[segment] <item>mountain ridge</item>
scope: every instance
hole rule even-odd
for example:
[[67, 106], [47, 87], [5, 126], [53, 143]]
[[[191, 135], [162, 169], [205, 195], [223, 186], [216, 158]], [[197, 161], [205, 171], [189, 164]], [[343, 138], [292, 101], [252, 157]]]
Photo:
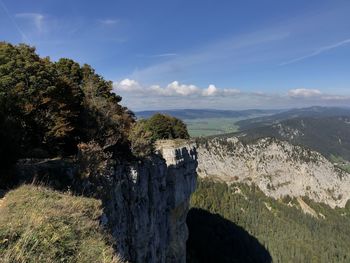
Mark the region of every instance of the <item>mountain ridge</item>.
[[207, 109], [172, 109], [168, 110], [160, 110], [140, 111], [134, 112], [138, 118], [147, 118], [151, 117], [154, 113], [159, 113], [171, 115], [178, 118], [185, 119], [208, 118], [241, 117], [248, 117], [254, 115], [263, 115], [263, 116], [277, 113], [284, 111], [282, 110], [273, 109], [269, 110], [256, 109], [240, 110], [229, 110]]
[[197, 140], [198, 161], [198, 173], [199, 177], [208, 178], [219, 178], [227, 183], [238, 182], [243, 182], [249, 184], [255, 183], [266, 195], [277, 199], [286, 196], [296, 197], [301, 196], [306, 196], [317, 202], [322, 202], [332, 207], [344, 207], [350, 198], [350, 174], [338, 168], [318, 152], [272, 138], [259, 139], [255, 142], [246, 144], [236, 137], [228, 138], [211, 138], [207, 139], [203, 138]]

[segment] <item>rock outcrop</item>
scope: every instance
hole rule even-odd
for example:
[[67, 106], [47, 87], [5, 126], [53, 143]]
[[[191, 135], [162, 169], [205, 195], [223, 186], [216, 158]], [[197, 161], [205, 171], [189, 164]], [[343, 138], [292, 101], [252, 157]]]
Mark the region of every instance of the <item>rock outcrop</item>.
[[297, 197], [306, 196], [315, 201], [325, 203], [332, 207], [344, 207], [346, 203], [350, 198], [350, 174], [336, 167], [319, 153], [297, 146], [291, 145], [290, 143], [269, 138], [261, 139], [251, 143], [247, 144], [242, 143], [237, 137], [230, 138], [217, 138], [205, 140], [198, 142], [197, 148], [198, 154], [198, 175], [201, 177], [211, 177], [228, 182], [244, 182], [250, 184], [254, 183], [268, 196], [275, 198], [279, 198], [285, 196]]
[[101, 223], [112, 235], [115, 245], [115, 250], [123, 259], [133, 263], [186, 263], [186, 244], [188, 233], [186, 222], [187, 213], [189, 209], [189, 200], [196, 187], [197, 153], [193, 143], [178, 141], [162, 141], [157, 144], [157, 153], [145, 160], [137, 162], [120, 162], [115, 166], [109, 167], [103, 174], [98, 176], [98, 180], [92, 175], [93, 182], [88, 179], [76, 182], [75, 178], [79, 177], [79, 169], [80, 163], [69, 159], [25, 160], [20, 161], [17, 166], [17, 176], [19, 182], [30, 183], [34, 182], [43, 183], [53, 188], [65, 191], [69, 189], [88, 196], [92, 196], [103, 199], [104, 213], [101, 219]]
[[131, 262], [145, 262], [149, 263], [156, 262], [186, 262], [186, 242], [188, 234], [186, 223], [186, 218], [189, 207], [189, 199], [196, 186], [197, 153], [194, 145], [171, 142], [158, 143], [158, 155], [148, 160], [133, 165], [117, 166], [110, 192], [105, 202], [106, 217], [101, 219], [104, 224], [108, 225], [116, 242], [116, 248], [120, 256]]

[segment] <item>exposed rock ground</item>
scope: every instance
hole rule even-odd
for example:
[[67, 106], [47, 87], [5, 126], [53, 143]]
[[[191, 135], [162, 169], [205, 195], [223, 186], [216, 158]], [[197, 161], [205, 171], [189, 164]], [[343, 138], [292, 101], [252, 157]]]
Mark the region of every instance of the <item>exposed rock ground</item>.
[[268, 196], [275, 198], [279, 198], [288, 195], [294, 197], [307, 196], [314, 201], [325, 203], [332, 207], [344, 207], [346, 203], [350, 198], [350, 174], [336, 167], [319, 153], [285, 142], [269, 138], [262, 139], [250, 144], [244, 144], [235, 137], [230, 138], [215, 138], [204, 141], [198, 143], [197, 149], [198, 153], [198, 175], [201, 177], [209, 177], [218, 178], [228, 183], [236, 181], [250, 184], [254, 183]]

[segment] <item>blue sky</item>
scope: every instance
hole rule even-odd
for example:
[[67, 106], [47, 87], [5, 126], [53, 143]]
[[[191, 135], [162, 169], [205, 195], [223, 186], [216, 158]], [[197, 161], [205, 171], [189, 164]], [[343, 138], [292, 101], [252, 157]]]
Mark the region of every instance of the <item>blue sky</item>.
[[0, 40], [16, 43], [25, 42], [35, 46], [40, 56], [49, 56], [54, 60], [63, 57], [69, 57], [81, 63], [88, 63], [107, 79], [114, 81], [114, 91], [123, 96], [124, 104], [134, 110], [170, 108], [215, 108], [226, 109], [299, 107], [315, 105], [347, 106], [350, 101], [350, 1], [340, 0], [301, 0], [286, 1], [274, 0], [217, 1], [197, 0], [125, 0], [121, 1], [53, 0], [0, 0]]

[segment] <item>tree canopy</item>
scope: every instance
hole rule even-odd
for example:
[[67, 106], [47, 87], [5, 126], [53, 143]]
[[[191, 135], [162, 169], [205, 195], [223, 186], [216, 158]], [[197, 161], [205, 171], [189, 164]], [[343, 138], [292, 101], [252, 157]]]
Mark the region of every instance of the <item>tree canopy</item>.
[[186, 126], [183, 121], [174, 117], [168, 115], [157, 113], [147, 120], [145, 124], [145, 129], [151, 132], [153, 140], [164, 139], [188, 139], [189, 135]]
[[37, 55], [35, 48], [24, 44], [14, 45], [4, 42], [0, 42], [0, 107], [1, 141], [5, 147], [1, 147], [1, 158], [11, 152], [21, 153], [19, 157], [44, 157], [76, 154], [78, 143], [96, 140], [102, 147], [114, 153], [118, 153], [127, 147], [127, 135], [134, 120], [134, 115], [126, 108], [120, 105], [121, 97], [112, 92], [112, 82], [106, 80], [95, 72], [91, 66], [87, 65], [81, 66], [71, 59], [63, 58], [56, 62], [52, 62], [49, 58], [42, 58]]
[[78, 151], [78, 145], [87, 145], [93, 141], [94, 145], [98, 144], [101, 149], [112, 154], [113, 158], [124, 157], [132, 154], [142, 158], [153, 152], [153, 143], [159, 139], [185, 139], [189, 138], [186, 126], [181, 120], [167, 115], [156, 114], [149, 119], [136, 122], [134, 114], [120, 103], [122, 98], [112, 91], [112, 82], [106, 80], [101, 76], [88, 64], [81, 65], [72, 59], [62, 58], [55, 62], [51, 61], [48, 57], [40, 57], [36, 52], [35, 48], [24, 44], [14, 45], [4, 42], [0, 42], [0, 144], [1, 142], [0, 157], [3, 163], [0, 169], [7, 169], [19, 158], [48, 158], [58, 156], [69, 156], [76, 155]]
[[148, 155], [153, 152], [154, 148], [154, 143], [156, 140], [167, 139], [188, 139], [189, 136], [186, 125], [181, 120], [171, 116], [158, 113], [147, 119], [142, 119], [135, 123], [129, 137], [131, 144], [131, 149], [134, 154], [139, 157], [143, 157]]

